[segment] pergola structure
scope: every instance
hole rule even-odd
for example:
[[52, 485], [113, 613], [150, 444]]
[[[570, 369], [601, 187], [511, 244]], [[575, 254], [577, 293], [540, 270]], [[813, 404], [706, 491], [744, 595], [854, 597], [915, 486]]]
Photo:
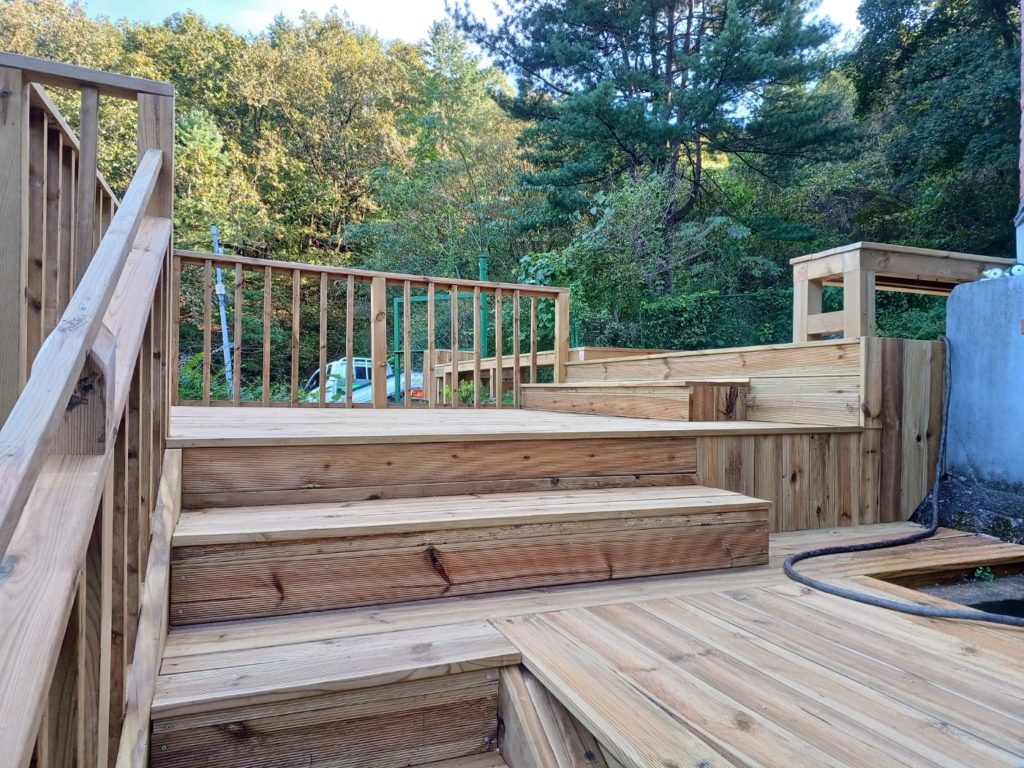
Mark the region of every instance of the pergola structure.
[[[793, 342], [801, 342], [837, 335], [846, 338], [875, 335], [876, 315], [876, 290], [885, 290], [937, 295], [948, 295], [956, 285], [977, 280], [986, 269], [995, 267], [1006, 269], [1015, 263], [1011, 259], [867, 242], [859, 242], [792, 259], [794, 292]], [[843, 310], [822, 313], [822, 288], [826, 285], [841, 286], [843, 290]]]

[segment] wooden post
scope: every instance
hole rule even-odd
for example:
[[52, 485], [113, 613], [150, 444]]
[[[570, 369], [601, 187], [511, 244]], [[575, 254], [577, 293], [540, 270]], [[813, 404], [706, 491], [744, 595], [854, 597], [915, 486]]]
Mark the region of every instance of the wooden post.
[[822, 287], [820, 283], [804, 279], [794, 282], [793, 303], [793, 342], [805, 342], [809, 340], [808, 327], [808, 316], [814, 314], [819, 314], [822, 309]]
[[52, 453], [91, 455], [101, 455], [106, 452], [107, 444], [114, 432], [114, 413], [115, 353], [116, 341], [112, 333], [104, 325], [97, 336], [63, 417], [61, 429], [56, 438]]
[[97, 154], [98, 150], [98, 111], [99, 97], [98, 90], [94, 87], [83, 86], [81, 90], [81, 102], [79, 135], [80, 147], [78, 163], [78, 182], [76, 212], [75, 255], [75, 270], [74, 287], [79, 284], [95, 252]]
[[373, 277], [371, 283], [371, 308], [372, 326], [371, 330], [372, 390], [373, 408], [387, 408], [387, 339], [386, 335], [387, 319], [386, 278], [382, 277]]
[[843, 302], [844, 338], [854, 338], [875, 335], [875, 273], [861, 267], [861, 252], [858, 250], [844, 255], [843, 271]]
[[409, 280], [405, 280], [403, 286], [403, 347], [404, 357], [403, 361], [404, 369], [403, 405], [411, 408], [412, 392], [412, 359], [411, 312], [411, 286]]
[[212, 261], [206, 258], [203, 269], [203, 337], [202, 392], [202, 401], [204, 405], [210, 405], [211, 377], [212, 336]]
[[0, 234], [0, 362], [0, 425], [5, 421], [27, 378], [28, 368], [25, 345], [26, 319], [23, 295], [26, 277], [28, 253], [28, 128], [29, 105], [28, 86], [23, 82], [21, 70], [0, 67]]
[[569, 348], [569, 292], [559, 292], [555, 299], [554, 338], [554, 383], [564, 382], [566, 378], [566, 364], [568, 360]]
[[520, 407], [521, 364], [520, 357], [521, 312], [520, 307], [521, 300], [520, 292], [517, 288], [514, 293], [513, 316], [513, 378], [512, 382], [513, 390], [513, 407], [517, 408]]
[[266, 266], [264, 270], [263, 299], [263, 328], [262, 349], [263, 353], [262, 362], [262, 406], [269, 406], [271, 382], [270, 375], [271, 351], [271, 326], [273, 303], [272, 295], [273, 273], [271, 266]]
[[433, 281], [427, 287], [427, 343], [423, 365], [423, 374], [429, 408], [436, 407], [437, 393], [437, 384], [435, 378], [435, 289]]

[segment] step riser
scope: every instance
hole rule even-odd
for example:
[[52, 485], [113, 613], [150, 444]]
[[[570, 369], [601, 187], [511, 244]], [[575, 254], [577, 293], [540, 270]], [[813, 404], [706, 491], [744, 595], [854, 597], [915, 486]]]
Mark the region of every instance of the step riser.
[[390, 496], [389, 489], [395, 489], [395, 496], [448, 495], [467, 491], [458, 489], [472, 483], [475, 493], [521, 489], [508, 487], [510, 483], [540, 484], [547, 487], [589, 487], [585, 482], [634, 476], [634, 483], [662, 484], [666, 475], [694, 475], [697, 466], [695, 437], [630, 437], [477, 441], [310, 446], [204, 447], [183, 449], [183, 507], [192, 508], [336, 501]]
[[348, 692], [318, 695], [154, 721], [149, 764], [154, 768], [182, 768], [200, 765], [215, 765], [219, 768], [254, 768], [258, 766], [329, 766], [333, 768], [385, 768], [420, 765], [491, 751], [497, 746], [498, 668]]
[[627, 511], [621, 519], [544, 525], [512, 526], [416, 534], [416, 544], [395, 536], [345, 538], [286, 543], [280, 542], [176, 549], [172, 557], [171, 622], [179, 625], [235, 618], [250, 618], [517, 589], [754, 565], [766, 563], [768, 543], [767, 508], [697, 514], [687, 509], [632, 519]]

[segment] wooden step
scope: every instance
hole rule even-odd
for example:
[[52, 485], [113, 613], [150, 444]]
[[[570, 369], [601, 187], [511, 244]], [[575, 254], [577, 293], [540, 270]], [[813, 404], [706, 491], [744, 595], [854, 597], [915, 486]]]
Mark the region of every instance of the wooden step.
[[505, 764], [492, 761], [497, 744], [497, 705], [500, 668], [519, 662], [518, 651], [485, 621], [349, 638], [339, 638], [195, 655], [186, 664], [164, 663], [154, 698], [150, 764], [157, 768], [204, 765], [238, 768], [250, 766], [333, 766], [337, 768], [395, 768], [399, 766], [426, 765], [480, 754], [480, 762], [439, 764], [448, 768], [486, 768]]
[[169, 445], [183, 449], [182, 499], [185, 508], [288, 504], [390, 497], [417, 497], [486, 492], [680, 483], [693, 478], [697, 469], [696, 436], [683, 430], [679, 422], [533, 412], [525, 415], [520, 409], [399, 409], [175, 408]]
[[275, 615], [544, 586], [762, 564], [767, 562], [769, 503], [736, 493], [692, 485], [683, 486], [493, 494], [296, 505], [193, 510], [182, 512], [172, 543], [171, 622], [179, 624]]
[[750, 382], [745, 378], [710, 378], [702, 379], [656, 380], [651, 381], [579, 382], [568, 384], [534, 384], [521, 386], [523, 408], [548, 411], [679, 421], [732, 421], [745, 419], [745, 398]]

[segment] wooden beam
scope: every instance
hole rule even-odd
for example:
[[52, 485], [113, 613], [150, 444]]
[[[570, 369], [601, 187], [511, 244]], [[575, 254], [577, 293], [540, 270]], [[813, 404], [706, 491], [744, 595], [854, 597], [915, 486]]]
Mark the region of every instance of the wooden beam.
[[84, 86], [92, 86], [104, 95], [133, 100], [140, 94], [146, 93], [167, 96], [173, 95], [174, 87], [170, 83], [154, 81], [40, 58], [5, 52], [0, 52], [0, 67], [8, 67], [24, 70], [26, 80], [50, 86], [75, 90]]
[[130, 673], [126, 684], [127, 700], [125, 714], [116, 761], [117, 768], [134, 768], [147, 765], [150, 724], [150, 714], [156, 682], [167, 632], [169, 600], [170, 560], [170, 542], [180, 511], [181, 471], [181, 450], [167, 450], [164, 455], [159, 495], [153, 517], [152, 544], [150, 548], [142, 603], [138, 637]]

